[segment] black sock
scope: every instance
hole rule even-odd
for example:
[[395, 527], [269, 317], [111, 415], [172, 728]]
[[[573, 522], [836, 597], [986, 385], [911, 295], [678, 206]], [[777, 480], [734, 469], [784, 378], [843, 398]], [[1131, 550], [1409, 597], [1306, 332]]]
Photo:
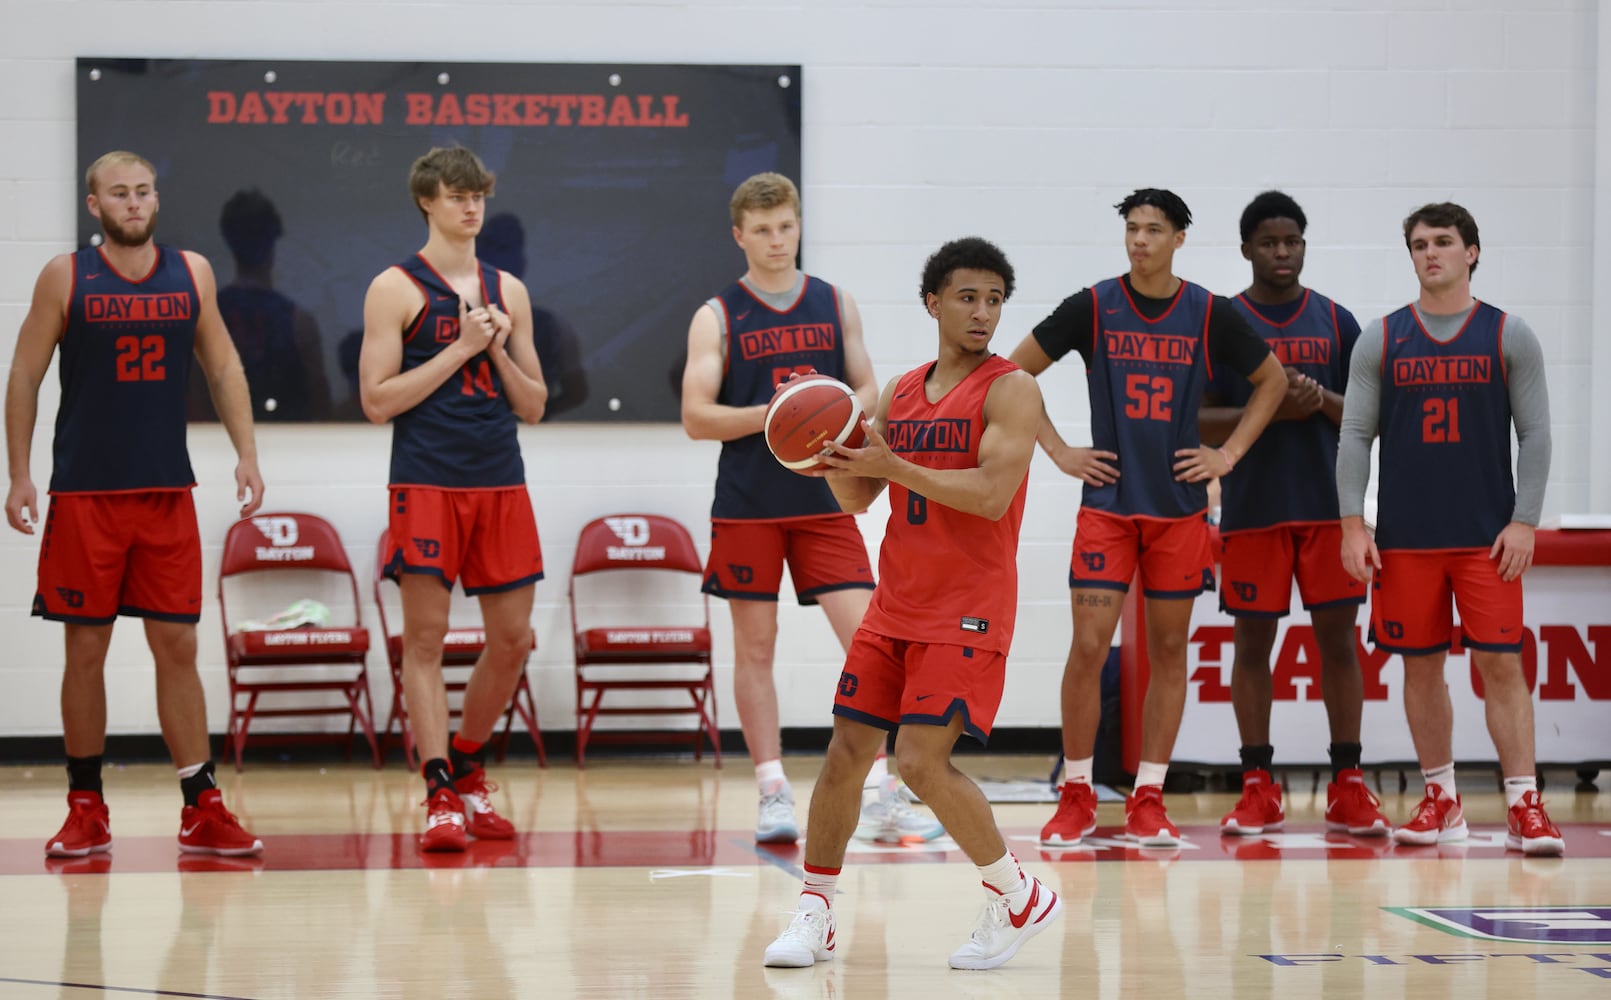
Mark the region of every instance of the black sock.
[[450, 759], [452, 775], [459, 776], [465, 775], [475, 770], [483, 769], [484, 748], [480, 749], [473, 753], [465, 753], [455, 744], [450, 746]]
[[1328, 750], [1331, 762], [1333, 782], [1340, 780], [1340, 771], [1359, 768], [1362, 752], [1362, 745], [1358, 742], [1343, 743], [1339, 742], [1330, 743]]
[[69, 777], [69, 791], [93, 792], [99, 795], [103, 793], [102, 774], [103, 755], [96, 755], [87, 757], [67, 757], [67, 769]]
[[422, 772], [427, 782], [427, 793], [428, 797], [434, 796], [438, 791], [444, 789], [453, 790], [453, 779], [447, 759], [433, 758], [425, 762], [422, 767]]
[[215, 766], [213, 761], [209, 760], [204, 763], [197, 772], [189, 777], [180, 779], [181, 789], [186, 806], [198, 806], [199, 798], [203, 792], [217, 787], [215, 777]]
[[1243, 772], [1258, 770], [1269, 771], [1273, 764], [1273, 745], [1243, 745], [1240, 749], [1240, 755]]

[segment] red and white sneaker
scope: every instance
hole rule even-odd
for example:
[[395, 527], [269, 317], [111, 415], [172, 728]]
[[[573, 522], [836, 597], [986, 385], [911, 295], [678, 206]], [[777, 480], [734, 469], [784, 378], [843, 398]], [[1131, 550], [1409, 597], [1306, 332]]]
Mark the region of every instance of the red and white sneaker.
[[263, 842], [243, 828], [237, 818], [223, 805], [221, 792], [215, 788], [201, 792], [197, 805], [183, 808], [178, 843], [181, 852], [227, 856], [241, 856], [257, 854], [263, 851]]
[[1546, 812], [1539, 792], [1534, 790], [1527, 792], [1508, 812], [1508, 834], [1506, 844], [1507, 850], [1519, 850], [1529, 856], [1559, 856], [1564, 854], [1564, 840], [1558, 827], [1551, 821]]
[[69, 813], [62, 827], [46, 844], [45, 852], [48, 857], [69, 858], [84, 857], [94, 853], [109, 851], [112, 845], [109, 823], [109, 810], [100, 794], [92, 791], [70, 791], [68, 795]]
[[1451, 841], [1461, 841], [1467, 839], [1468, 833], [1459, 796], [1451, 799], [1441, 785], [1427, 784], [1424, 796], [1410, 821], [1393, 831], [1393, 839], [1400, 844], [1429, 846]]
[[764, 950], [764, 966], [778, 968], [810, 968], [817, 962], [830, 961], [834, 956], [836, 943], [833, 913], [830, 908], [806, 899], [803, 893], [801, 904], [794, 914], [788, 927]]
[[1061, 787], [1058, 805], [1054, 816], [1043, 828], [1040, 835], [1040, 845], [1048, 847], [1064, 847], [1077, 845], [1096, 828], [1097, 799], [1093, 788], [1088, 782], [1064, 782]]
[[489, 794], [499, 789], [497, 784], [486, 780], [484, 768], [476, 767], [468, 773], [454, 778], [454, 789], [462, 801], [469, 834], [479, 839], [498, 840], [514, 839], [516, 832], [513, 824], [496, 813], [490, 803]]
[[1168, 818], [1160, 786], [1153, 785], [1137, 788], [1125, 803], [1126, 813], [1125, 834], [1143, 847], [1177, 847], [1181, 842], [1179, 830]]
[[1327, 829], [1333, 831], [1345, 831], [1350, 834], [1365, 836], [1384, 836], [1390, 831], [1390, 823], [1380, 809], [1380, 800], [1367, 788], [1362, 769], [1343, 769], [1338, 776], [1338, 781], [1328, 783], [1325, 817]]
[[427, 852], [462, 852], [466, 850], [468, 842], [465, 805], [457, 793], [447, 788], [441, 788], [426, 801], [427, 811], [426, 828], [420, 839], [420, 850]]
[[1257, 835], [1280, 830], [1284, 824], [1283, 790], [1266, 770], [1258, 769], [1244, 772], [1241, 797], [1233, 808], [1221, 821], [1221, 833], [1233, 835]]
[[1061, 915], [1062, 905], [1057, 894], [1038, 879], [1031, 877], [1029, 891], [1021, 909], [1014, 911], [1005, 895], [990, 889], [991, 896], [968, 941], [949, 956], [949, 967], [960, 970], [984, 970], [996, 968], [1011, 959], [1028, 939], [1050, 927]]

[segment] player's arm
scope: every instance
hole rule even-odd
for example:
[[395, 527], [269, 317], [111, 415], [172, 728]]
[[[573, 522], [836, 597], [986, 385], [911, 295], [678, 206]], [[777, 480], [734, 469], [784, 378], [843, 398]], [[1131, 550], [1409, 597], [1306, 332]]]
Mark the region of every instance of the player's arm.
[[502, 296], [509, 310], [507, 314], [495, 306], [488, 305], [488, 309], [497, 332], [487, 352], [500, 377], [506, 399], [517, 416], [528, 424], [537, 424], [545, 414], [548, 392], [535, 346], [532, 309], [528, 291], [521, 280], [505, 272], [500, 272]]
[[1535, 528], [1541, 518], [1552, 450], [1549, 404], [1542, 347], [1528, 324], [1518, 316], [1507, 316], [1502, 334], [1508, 395], [1517, 437], [1516, 498], [1511, 519], [1492, 545], [1489, 558], [1497, 559], [1500, 576], [1508, 582], [1519, 578], [1532, 564], [1535, 541]]
[[855, 392], [865, 412], [873, 412], [879, 401], [879, 392], [874, 371], [866, 346], [859, 309], [849, 293], [839, 290], [846, 381]]
[[[1015, 347], [1008, 359], [1037, 378], [1057, 360], [1048, 349], [1048, 344], [1055, 345], [1059, 358], [1071, 348], [1087, 355], [1094, 336], [1094, 293], [1087, 289], [1065, 299], [1058, 307]], [[1119, 469], [1110, 463], [1117, 461], [1117, 454], [1109, 451], [1070, 446], [1061, 436], [1045, 409], [1043, 400], [1041, 413], [1037, 422], [1037, 441], [1061, 471], [1094, 487], [1117, 481]]]
[[403, 373], [403, 332], [426, 305], [425, 296], [400, 268], [389, 268], [372, 280], [364, 302], [364, 330], [359, 362], [359, 390], [364, 416], [380, 425], [420, 404], [476, 354], [489, 345], [493, 336], [480, 324], [471, 324], [461, 301], [460, 334], [457, 339], [422, 365]]
[[707, 302], [696, 311], [689, 330], [687, 359], [683, 376], [681, 413], [683, 426], [690, 439], [728, 441], [763, 432], [767, 407], [764, 403], [741, 408], [717, 403], [725, 369], [719, 322], [712, 307]]
[[[880, 476], [869, 476], [859, 473], [828, 470], [823, 475], [843, 511], [847, 513], [859, 513], [866, 510], [887, 487], [887, 480]], [[864, 426], [869, 427], [882, 440], [887, 433], [887, 421], [889, 409], [898, 379], [891, 379], [879, 397], [871, 422], [864, 419]]]
[[1348, 379], [1340, 428], [1336, 475], [1342, 534], [1341, 557], [1345, 570], [1355, 579], [1369, 583], [1372, 569], [1381, 569], [1380, 554], [1364, 522], [1364, 501], [1369, 481], [1372, 443], [1378, 434], [1381, 368], [1383, 361], [1382, 320], [1367, 327], [1355, 344], [1349, 359]]
[[1208, 322], [1208, 350], [1215, 363], [1225, 364], [1252, 384], [1253, 392], [1230, 434], [1220, 446], [1209, 445], [1176, 451], [1174, 469], [1177, 481], [1197, 482], [1226, 475], [1259, 437], [1281, 404], [1289, 384], [1285, 371], [1262, 338], [1257, 335], [1226, 298], [1214, 296]]
[[[1338, 343], [1341, 355], [1336, 364], [1343, 377], [1336, 380], [1333, 384], [1342, 384], [1346, 388], [1346, 367], [1352, 351], [1360, 336], [1361, 330], [1357, 320], [1350, 311], [1339, 305], [1334, 304]], [[1323, 389], [1320, 411], [1333, 425], [1340, 427], [1344, 405], [1344, 395], [1328, 389]]]
[[19, 330], [7, 386], [5, 416], [10, 482], [5, 514], [11, 527], [26, 534], [33, 534], [33, 524], [39, 520], [37, 493], [31, 478], [31, 445], [37, 419], [38, 393], [64, 329], [73, 278], [73, 262], [70, 254], [51, 258], [37, 277], [29, 309]]
[[985, 427], [979, 443], [977, 467], [962, 469], [932, 469], [912, 463], [891, 452], [880, 430], [869, 426], [866, 445], [858, 450], [829, 445], [836, 454], [825, 458], [826, 463], [850, 473], [897, 482], [935, 503], [991, 520], [999, 520], [1006, 512], [1026, 476], [1033, 453], [1043, 403], [1037, 382], [1027, 372], [1011, 372], [996, 379], [988, 392], [983, 411]]
[[[1316, 412], [1324, 412], [1326, 396], [1335, 397], [1339, 421], [1342, 396], [1324, 389], [1316, 382], [1293, 368], [1284, 367], [1286, 390], [1271, 420], [1304, 420]], [[1205, 395], [1204, 404], [1200, 407], [1198, 417], [1199, 435], [1205, 445], [1222, 446], [1232, 437], [1245, 412], [1245, 407], [1224, 405], [1218, 396]]]
[[213, 404], [237, 454], [235, 477], [241, 518], [250, 516], [262, 506], [264, 484], [258, 466], [249, 387], [242, 363], [218, 308], [214, 272], [205, 257], [190, 251], [183, 251], [196, 284], [200, 308], [195, 331], [194, 353], [206, 379]]

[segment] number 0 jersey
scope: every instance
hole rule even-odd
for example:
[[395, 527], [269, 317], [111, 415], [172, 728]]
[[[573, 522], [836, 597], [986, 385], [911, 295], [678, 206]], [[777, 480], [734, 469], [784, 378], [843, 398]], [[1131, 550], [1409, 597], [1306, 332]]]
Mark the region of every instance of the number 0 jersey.
[[[1018, 582], [1016, 555], [1027, 489], [1027, 473], [1005, 514], [995, 521], [938, 504], [896, 483], [889, 483], [890, 518], [880, 553], [879, 580], [862, 624], [870, 631], [892, 638], [1008, 652], [1015, 623]], [[992, 356], [937, 402], [929, 403], [924, 385], [933, 363], [907, 373], [898, 380], [887, 416], [886, 439], [892, 451], [915, 464], [936, 469], [977, 468], [985, 399], [995, 380], [1019, 368], [1004, 358]]]
[[53, 447], [52, 493], [94, 493], [186, 489], [195, 484], [186, 446], [186, 397], [200, 301], [193, 276], [182, 251], [157, 244], [155, 264], [147, 275], [131, 278], [117, 272], [99, 248], [86, 248], [73, 254], [73, 284], [60, 344], [60, 398]]
[[[517, 432], [517, 418], [503, 397], [502, 381], [487, 354], [482, 351], [437, 387], [431, 395], [393, 420], [390, 486], [417, 485], [454, 489], [524, 486], [525, 476]], [[424, 308], [403, 333], [404, 347], [401, 371], [409, 371], [428, 362], [459, 337], [459, 294], [418, 253], [398, 265], [419, 288], [426, 300]], [[479, 261], [482, 296], [487, 304], [504, 308], [499, 270]]]

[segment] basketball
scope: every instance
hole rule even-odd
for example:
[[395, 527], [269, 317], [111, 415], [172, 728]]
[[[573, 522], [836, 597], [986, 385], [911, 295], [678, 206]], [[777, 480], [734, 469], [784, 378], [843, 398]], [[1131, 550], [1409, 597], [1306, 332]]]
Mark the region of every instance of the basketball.
[[765, 437], [772, 454], [786, 468], [804, 474], [827, 467], [818, 460], [828, 440], [850, 447], [861, 447], [866, 437], [860, 423], [864, 412], [859, 400], [848, 385], [828, 375], [812, 374], [784, 382], [777, 389], [767, 411], [765, 423]]

